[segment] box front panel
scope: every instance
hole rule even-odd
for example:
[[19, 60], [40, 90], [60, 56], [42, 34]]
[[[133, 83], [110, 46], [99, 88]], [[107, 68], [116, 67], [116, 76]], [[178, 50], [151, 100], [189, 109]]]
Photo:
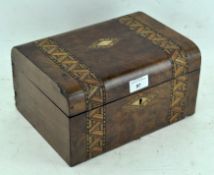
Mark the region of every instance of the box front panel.
[[[187, 93], [184, 97], [184, 108], [179, 108], [179, 106], [175, 105], [179, 100], [180, 95], [182, 91], [182, 86], [177, 88], [176, 95], [172, 96], [172, 89], [173, 81], [176, 81], [176, 79], [164, 83], [157, 86], [134, 93], [134, 94], [110, 104], [106, 105], [106, 150], [112, 149], [132, 140], [136, 139], [146, 134], [156, 130], [167, 125], [171, 124], [170, 120], [171, 112], [171, 107], [175, 111], [179, 111], [182, 115], [178, 117], [176, 121], [180, 120], [187, 116], [194, 114], [195, 110], [197, 95], [197, 91], [198, 87], [200, 70], [198, 70], [193, 72], [186, 75], [188, 81], [186, 85], [186, 89]], [[179, 110], [183, 109], [183, 111]]]
[[[169, 124], [168, 116], [170, 115], [171, 93], [171, 87], [172, 81], [165, 82], [166, 83], [134, 93], [129, 96], [108, 104], [104, 106], [105, 110], [105, 117], [104, 125], [99, 124], [104, 122], [97, 116], [89, 119], [91, 124], [89, 125], [90, 130], [88, 131], [87, 113], [81, 114], [75, 117], [70, 118], [71, 146], [71, 165], [74, 165], [112, 149], [122, 145], [126, 143]], [[104, 107], [99, 107], [94, 110], [98, 110]], [[90, 158], [88, 155], [89, 153], [92, 154]], [[90, 112], [93, 113], [92, 109]]]
[[106, 149], [109, 150], [127, 142], [135, 139], [145, 134], [153, 131], [168, 124], [169, 109], [170, 103], [170, 96], [171, 82], [167, 82], [158, 86], [141, 91], [134, 94], [126, 98], [117, 101], [106, 106]]
[[[89, 134], [87, 130], [87, 114], [84, 113], [70, 119], [71, 145], [71, 156], [72, 166], [88, 159], [88, 146], [92, 150], [97, 151], [97, 154], [93, 154], [93, 157], [100, 154], [99, 149], [102, 148], [104, 152], [110, 150], [154, 131], [170, 124], [171, 107], [175, 103], [172, 99], [172, 85], [174, 80], [172, 80], [156, 86], [154, 87], [135, 92], [129, 96], [108, 104], [104, 106], [106, 119], [105, 120], [105, 127], [101, 127], [96, 123], [103, 122], [98, 117], [91, 120], [93, 124], [91, 128], [91, 135], [89, 141], [88, 138]], [[200, 70], [199, 70], [186, 75], [188, 79], [187, 86], [187, 93], [184, 98], [184, 110], [177, 120], [181, 120], [186, 116], [192, 115], [195, 111], [198, 83]], [[173, 109], [181, 111], [179, 110], [182, 109], [175, 105]], [[178, 94], [180, 94], [180, 89], [177, 87]], [[174, 95], [173, 100], [178, 101], [175, 97]], [[94, 109], [99, 111], [99, 108]], [[102, 133], [104, 133], [104, 138]]]

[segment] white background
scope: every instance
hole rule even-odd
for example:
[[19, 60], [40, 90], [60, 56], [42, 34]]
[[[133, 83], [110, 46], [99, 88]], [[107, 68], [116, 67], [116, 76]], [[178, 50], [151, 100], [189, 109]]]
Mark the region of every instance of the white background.
[[[24, 0], [20, 1], [16, 0], [1, 0], [0, 3], [0, 175], [18, 174], [27, 175], [49, 174], [54, 175], [100, 175], [109, 174], [113, 175], [117, 174], [128, 175], [132, 174], [141, 175], [213, 175], [214, 171], [214, 74], [214, 4], [212, 0], [119, 0], [34, 0]], [[12, 46], [63, 32], [88, 25], [133, 12], [139, 10], [143, 11], [162, 22], [190, 38], [198, 45], [202, 53], [202, 67], [196, 114], [180, 122], [146, 136], [140, 139], [77, 166], [70, 168], [17, 111], [14, 105], [10, 55], [10, 50]]]

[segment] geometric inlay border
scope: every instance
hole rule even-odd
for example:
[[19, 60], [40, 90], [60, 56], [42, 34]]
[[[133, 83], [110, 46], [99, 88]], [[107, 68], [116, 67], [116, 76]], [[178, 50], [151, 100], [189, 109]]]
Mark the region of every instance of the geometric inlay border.
[[[105, 89], [102, 81], [98, 79], [92, 71], [84, 64], [80, 63], [78, 59], [69, 52], [62, 48], [52, 39], [44, 39], [35, 42], [35, 44], [44, 54], [48, 56], [49, 59], [57, 65], [58, 65], [60, 69], [68, 73], [72, 77], [77, 80], [81, 87], [84, 93], [87, 113], [87, 125], [86, 123], [87, 133], [86, 146], [87, 158], [93, 157], [105, 151], [105, 136], [106, 138], [105, 131], [105, 106], [103, 105], [105, 102]], [[94, 108], [98, 106], [101, 107]]]
[[172, 77], [173, 79], [171, 85], [171, 100], [169, 110], [168, 122], [171, 123], [175, 122], [183, 118], [184, 116], [185, 97], [187, 88], [187, 76], [185, 75], [188, 71], [188, 63], [186, 53], [182, 50], [180, 46], [173, 41], [169, 39], [163, 35], [149, 27], [149, 26], [143, 23], [135, 18], [135, 15], [130, 15], [119, 18], [119, 22], [127, 27], [138, 35], [147, 39], [155, 45], [162, 49], [169, 57], [171, 61], [172, 67]]

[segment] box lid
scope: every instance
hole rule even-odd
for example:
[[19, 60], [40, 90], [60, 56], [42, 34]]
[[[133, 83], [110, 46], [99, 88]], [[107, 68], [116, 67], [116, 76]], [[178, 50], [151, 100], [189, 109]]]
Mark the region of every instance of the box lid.
[[70, 117], [125, 97], [144, 89], [157, 85], [196, 70], [200, 69], [200, 53], [197, 47], [193, 42], [169, 28], [141, 12], [132, 14], [73, 31], [43, 39], [13, 48], [12, 53], [13, 62], [16, 64], [17, 61], [22, 62], [22, 72], [54, 103], [68, 116]]

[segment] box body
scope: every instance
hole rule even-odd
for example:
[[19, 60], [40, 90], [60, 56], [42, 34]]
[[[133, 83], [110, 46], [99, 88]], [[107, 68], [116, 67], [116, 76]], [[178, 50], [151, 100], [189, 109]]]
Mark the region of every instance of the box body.
[[[12, 55], [15, 95], [17, 108], [69, 165], [75, 165], [121, 145], [179, 120], [194, 113], [195, 109], [200, 67], [200, 53], [197, 47], [189, 40], [144, 14], [140, 12], [111, 20], [106, 22], [56, 36], [51, 37], [16, 47], [12, 50]], [[146, 75], [148, 79], [142, 80]]]

